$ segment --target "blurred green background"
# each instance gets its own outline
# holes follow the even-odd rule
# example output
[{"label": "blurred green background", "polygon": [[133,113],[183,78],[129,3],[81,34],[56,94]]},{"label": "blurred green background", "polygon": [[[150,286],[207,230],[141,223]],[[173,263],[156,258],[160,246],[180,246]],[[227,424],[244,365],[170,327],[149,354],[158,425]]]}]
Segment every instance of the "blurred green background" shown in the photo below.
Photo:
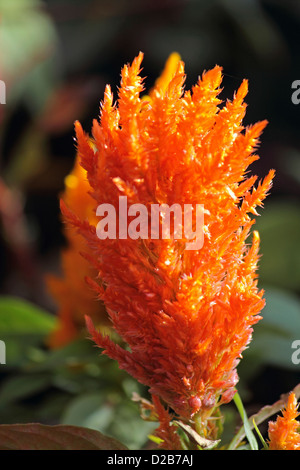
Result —
[{"label": "blurred green background", "polygon": [[151,87],[171,52],[178,51],[186,63],[187,87],[192,86],[202,72],[218,64],[223,67],[224,77],[222,99],[231,98],[244,77],[249,79],[248,106],[245,125],[267,118],[269,124],[263,135],[259,152],[261,159],[252,166],[251,171],[262,178],[271,167],[277,169],[274,186],[257,223],[261,238],[260,285],[266,290],[267,305],[263,312],[264,320],[256,326],[253,341],[238,369],[241,378],[239,389],[249,412],[273,402],[300,382],[300,366],[292,363],[292,342],[300,337],[300,141],[299,137],[300,107],[291,103],[292,82],[300,79],[300,2],[296,0],[60,0],[0,0],[0,79],[6,83],[6,105],[0,105],[0,294],[0,338],[7,343],[7,365],[0,365],[0,423],[36,421],[76,424],[94,428],[115,436],[133,448],[143,446],[153,423],[141,423],[137,407],[131,401],[131,392],[147,393],[108,359],[98,357],[98,353],[88,341],[79,341],[59,351],[47,351],[42,340],[52,327],[56,306],[44,287],[44,273],[59,272],[59,252],[64,243],[58,205],[58,194],[63,188],[64,178],[72,167],[75,153],[73,123],[78,118],[87,132],[98,113],[105,85],[109,82],[116,93],[122,65],[132,60],[141,49],[145,54],[143,69],[147,87]]}]

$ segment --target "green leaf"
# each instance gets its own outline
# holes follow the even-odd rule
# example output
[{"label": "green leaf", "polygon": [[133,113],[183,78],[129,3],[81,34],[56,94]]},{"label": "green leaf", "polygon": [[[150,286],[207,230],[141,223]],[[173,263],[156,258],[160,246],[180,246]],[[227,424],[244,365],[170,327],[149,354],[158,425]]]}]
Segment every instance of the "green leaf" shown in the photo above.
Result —
[{"label": "green leaf", "polygon": [[158,445],[159,445],[164,442],[163,439],[160,438],[154,435],[150,434],[151,435],[148,435],[149,440],[153,442]]},{"label": "green leaf", "polygon": [[268,450],[269,449],[267,444],[258,428],[258,426],[256,424],[254,419],[251,421],[253,422],[253,426],[265,450]]},{"label": "green leaf", "polygon": [[292,363],[292,355],[293,351],[292,346],[293,341],[300,338],[300,303],[298,297],[290,292],[275,288],[266,287],[265,297],[266,301],[266,305],[262,312],[263,319],[255,326],[253,338],[251,345],[244,353],[244,358],[239,367],[240,372],[249,365],[250,360],[256,368],[263,364],[267,364],[292,370],[296,370],[299,366]]},{"label": "green leaf", "polygon": [[5,381],[2,384],[0,392],[0,409],[6,406],[10,403],[26,398],[42,391],[46,389],[51,383],[51,376],[48,374],[32,374],[28,375],[24,374],[9,378]]},{"label": "green leaf", "polygon": [[[113,390],[106,387],[94,392],[90,392],[77,396],[72,400],[68,404],[64,411],[60,423],[66,425],[75,425],[97,430],[113,437],[121,441],[128,446],[132,450],[140,448],[147,442],[148,435],[153,432],[158,423],[149,423],[141,419],[138,408],[129,398],[124,397],[121,391]],[[130,433],[127,431],[130,427]]]},{"label": "green leaf", "polygon": [[0,326],[1,336],[8,334],[40,334],[44,335],[49,334],[54,327],[56,322],[56,318],[42,309],[23,299],[6,296],[0,298]]},{"label": "green leaf", "polygon": [[[140,416],[139,411],[135,404],[128,400],[128,401],[123,400],[116,408],[114,418],[109,427],[104,431],[107,433],[115,437],[123,442],[132,450],[143,448],[148,439],[148,435],[153,433],[155,428],[157,427],[157,423],[150,422],[142,420]],[[128,428],[130,428],[130,433],[128,432]]]},{"label": "green leaf", "polygon": [[22,97],[33,112],[39,111],[46,101],[52,89],[55,82],[53,55],[57,42],[57,35],[51,18],[43,9],[41,0],[16,0],[12,2],[0,0],[1,22],[1,45],[6,52],[1,65],[1,72],[6,82],[10,84],[8,97],[10,106]]},{"label": "green leaf", "polygon": [[112,438],[108,437],[97,431],[75,426],[65,426],[61,425],[49,426],[35,423],[29,424],[0,425],[0,450],[128,450],[123,444]]},{"label": "green leaf", "polygon": [[181,427],[198,446],[202,449],[210,450],[213,449],[219,444],[220,440],[210,440],[205,438],[201,436],[190,426],[180,421],[174,421],[174,424],[175,423]]},{"label": "green leaf", "polygon": [[80,365],[96,363],[97,365],[101,360],[101,366],[106,360],[106,356],[99,356],[99,353],[91,342],[81,338],[68,344],[63,347],[58,349],[48,351],[47,355],[43,361],[35,365],[34,370],[39,371],[53,370],[74,365]]},{"label": "green leaf", "polygon": [[[239,392],[236,392],[233,399],[237,408],[242,419],[246,437],[247,437],[251,450],[258,450],[258,445],[255,436],[252,431],[251,426],[248,420],[248,418],[241,399],[238,393]],[[233,438],[233,440],[229,446],[228,450],[234,450],[235,448],[235,441]]]},{"label": "green leaf", "polygon": [[6,348],[6,361],[5,370],[17,369],[19,370],[27,366],[27,364],[33,360],[36,362],[38,356],[40,362],[42,357],[45,357],[45,350],[40,349],[43,345],[43,341],[46,335],[35,334],[37,335],[23,334],[2,334],[0,331],[1,339],[5,342]]},{"label": "green leaf", "polygon": [[267,203],[265,208],[262,212],[262,217],[257,219],[255,227],[259,232],[261,240],[260,252],[262,255],[259,265],[259,277],[262,283],[293,290],[298,290],[300,283],[300,252],[299,248],[300,230],[300,212],[299,205],[289,200],[272,203]]},{"label": "green leaf", "polygon": [[[93,393],[87,393],[79,396],[72,400],[64,412],[61,421],[62,424],[77,425],[96,430],[100,430],[99,426],[103,426],[102,430],[111,422],[113,414],[112,408],[108,406],[104,406],[104,398],[98,391]],[[99,411],[104,411],[104,414],[99,415]]]}]

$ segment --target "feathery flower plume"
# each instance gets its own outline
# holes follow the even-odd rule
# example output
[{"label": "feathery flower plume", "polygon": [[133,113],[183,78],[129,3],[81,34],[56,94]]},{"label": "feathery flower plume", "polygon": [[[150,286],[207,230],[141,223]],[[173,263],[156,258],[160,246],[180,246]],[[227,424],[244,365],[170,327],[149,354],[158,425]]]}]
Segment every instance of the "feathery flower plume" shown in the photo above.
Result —
[{"label": "feathery flower plume", "polygon": [[[57,328],[53,331],[48,339],[49,346],[54,349],[61,347],[78,337],[85,327],[85,323],[84,314],[89,315],[95,322],[99,326],[107,326],[109,323],[103,302],[98,302],[94,291],[87,287],[85,280],[86,276],[95,276],[96,272],[82,255],[87,249],[83,239],[68,222],[63,232],[67,243],[67,247],[63,249],[61,254],[62,274],[61,278],[50,274],[46,276],[46,283],[49,291],[59,306],[58,315],[58,323]],[[66,204],[80,217],[84,219],[86,218],[91,222],[96,222],[93,199],[89,195],[90,187],[86,177],[86,171],[79,165],[78,156],[71,172],[65,179],[65,189],[62,197]]]},{"label": "feathery flower plume", "polygon": [[290,393],[286,407],[282,412],[282,416],[278,416],[275,422],[270,421],[268,425],[269,445],[270,450],[300,450],[300,422],[296,420],[300,414],[298,411],[297,399],[294,393]]},{"label": "feathery flower plume", "polygon": [[75,124],[78,152],[91,188],[91,195],[98,205],[108,203],[115,207],[118,224],[120,196],[127,196],[128,205],[140,203],[150,208],[152,204],[193,204],[203,204],[205,210],[204,243],[202,249],[186,250],[186,239],[176,239],[172,233],[169,239],[98,239],[94,225],[75,215],[65,202],[61,204],[64,216],[84,237],[93,255],[90,260],[99,276],[89,281],[105,304],[114,328],[128,346],[124,349],[96,330],[91,318],[87,318],[88,328],[94,340],[104,353],[118,361],[119,365],[142,383],[150,387],[150,393],[158,397],[185,420],[196,419],[205,425],[218,406],[232,399],[238,379],[236,368],[251,338],[252,326],[261,318],[259,314],[264,306],[263,292],[258,290],[256,271],[260,236],[254,231],[252,244],[247,241],[257,212],[270,188],[274,173],[273,169],[255,188],[256,176],[246,177],[248,166],[259,158],[254,152],[267,121],[245,128],[242,123],[246,108],[247,80],[243,81],[233,99],[222,106],[219,96],[223,70],[218,66],[205,72],[191,91],[184,91],[184,63],[174,56],[168,73],[164,72],[148,96],[140,98],[144,89],[140,71],[143,54],[139,53],[131,65],[124,65],[118,99],[114,104],[111,88],[107,85],[101,109],[100,122],[94,120],[92,132],[93,149],[79,122]]}]

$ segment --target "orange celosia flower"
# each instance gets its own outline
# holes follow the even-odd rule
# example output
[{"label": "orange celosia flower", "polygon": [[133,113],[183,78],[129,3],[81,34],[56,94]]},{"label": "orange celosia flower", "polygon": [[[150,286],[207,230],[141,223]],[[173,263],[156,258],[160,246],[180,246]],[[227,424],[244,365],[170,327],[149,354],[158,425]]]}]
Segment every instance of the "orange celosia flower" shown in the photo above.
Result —
[{"label": "orange celosia flower", "polygon": [[278,416],[275,422],[269,422],[268,427],[269,442],[269,446],[270,450],[300,450],[300,422],[296,420],[300,414],[297,410],[298,408],[297,401],[296,397],[294,393],[290,393],[288,399],[286,407],[282,412],[283,417]]},{"label": "orange celosia flower", "polygon": [[259,242],[258,232],[254,232],[252,246],[246,244],[256,213],[256,207],[261,205],[271,185],[274,170],[254,189],[255,177],[245,178],[248,165],[258,158],[254,151],[266,122],[260,122],[245,129],[242,124],[246,106],[243,100],[247,92],[247,80],[243,81],[233,100],[221,108],[219,99],[222,71],[218,66],[204,74],[192,91],[184,91],[184,63],[178,60],[173,73],[165,73],[163,81],[159,80],[148,97],[141,99],[143,81],[140,75],[140,67],[143,56],[141,52],[131,65],[123,68],[118,100],[114,105],[110,86],[106,87],[100,122],[94,121],[92,132],[94,149],[89,144],[89,138],[76,122],[78,151],[87,174],[93,197],[97,204],[109,203],[114,205],[118,217],[119,196],[127,196],[128,204],[141,203],[150,208],[151,204],[203,204],[205,209],[204,246],[198,250],[185,250],[185,240],[166,239],[98,239],[94,226],[77,216],[62,202],[62,209],[66,219],[75,225],[86,240],[93,255],[91,260],[102,281],[90,281],[104,302],[114,327],[129,347],[127,351],[95,330],[91,319],[87,319],[89,329],[96,343],[125,370],[149,387],[152,394],[160,396],[176,413],[188,419],[199,412],[203,420],[220,404],[231,400],[238,380],[236,369],[242,353],[251,339],[252,327],[260,318],[259,314],[264,306],[263,292],[258,290],[256,276]]},{"label": "orange celosia flower", "polygon": [[[91,316],[96,323],[102,325],[108,325],[108,319],[103,303],[96,300],[95,292],[88,288],[85,281],[85,277],[92,276],[96,274],[86,259],[82,256],[82,252],[86,251],[86,247],[81,236],[77,234],[73,227],[68,224],[64,231],[67,243],[67,247],[62,251],[61,256],[63,275],[61,278],[51,275],[46,276],[46,282],[49,290],[59,306],[58,317],[58,326],[50,336],[47,342],[51,348],[55,348],[63,346],[78,337],[85,326],[84,314]],[[65,189],[63,197],[66,204],[75,211],[78,216],[96,222],[93,201],[89,195],[90,188],[86,176],[86,172],[79,164],[78,158],[76,159],[74,167],[71,173],[65,178]]]}]

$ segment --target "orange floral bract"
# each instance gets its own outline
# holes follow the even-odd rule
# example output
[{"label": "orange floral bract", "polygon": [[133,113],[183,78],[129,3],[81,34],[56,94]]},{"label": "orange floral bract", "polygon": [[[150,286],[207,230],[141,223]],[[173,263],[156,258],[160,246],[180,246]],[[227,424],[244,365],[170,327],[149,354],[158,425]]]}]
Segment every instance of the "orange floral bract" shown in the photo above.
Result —
[{"label": "orange floral bract", "polygon": [[269,446],[270,450],[300,450],[300,422],[296,419],[299,415],[297,401],[296,397],[294,393],[290,393],[287,404],[286,408],[282,412],[282,416],[278,416],[275,422],[269,422],[268,434],[269,436]]},{"label": "orange floral bract", "polygon": [[260,318],[259,314],[264,306],[263,292],[258,290],[256,272],[258,257],[259,235],[254,231],[251,244],[247,239],[255,222],[256,209],[262,202],[270,188],[274,170],[254,188],[256,177],[246,177],[248,166],[259,157],[255,153],[259,137],[266,124],[265,120],[245,129],[242,123],[246,108],[247,80],[243,81],[234,98],[222,107],[219,96],[223,70],[217,66],[203,75],[191,91],[184,91],[185,74],[183,61],[178,60],[173,74],[165,73],[163,81],[158,81],[148,96],[142,98],[143,86],[140,70],[143,54],[139,53],[132,64],[123,67],[117,103],[113,103],[113,96],[110,87],[106,86],[100,121],[94,121],[92,132],[94,148],[89,145],[89,139],[77,121],[76,128],[78,152],[92,189],[91,194],[97,204],[109,203],[114,205],[118,216],[118,196],[127,196],[128,204],[141,203],[149,208],[153,204],[203,204],[205,209],[204,246],[199,250],[185,250],[185,240],[168,239],[146,240],[97,239],[95,227],[73,213],[63,202],[62,209],[66,219],[74,225],[85,239],[93,255],[93,264],[99,276],[90,281],[105,304],[114,328],[128,346],[126,350],[95,330],[91,318],[87,319],[88,326],[94,340],[105,353],[118,361],[120,366],[149,387],[152,394],[157,395],[178,414],[189,419],[196,413],[206,414],[220,404],[231,400],[238,380],[236,369],[242,353],[251,339],[252,327]]}]

